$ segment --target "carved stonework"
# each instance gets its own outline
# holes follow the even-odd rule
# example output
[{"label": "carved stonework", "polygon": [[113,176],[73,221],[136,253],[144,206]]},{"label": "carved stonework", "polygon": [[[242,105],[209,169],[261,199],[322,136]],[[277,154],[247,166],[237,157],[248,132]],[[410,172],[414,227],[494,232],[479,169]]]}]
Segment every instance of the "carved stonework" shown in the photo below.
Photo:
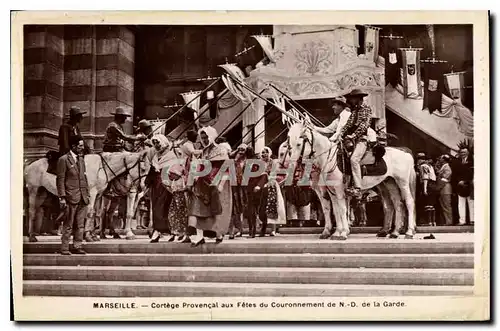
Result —
[{"label": "carved stonework", "polygon": [[302,47],[295,51],[295,58],[296,62],[295,67],[299,75],[329,75],[333,64],[331,60],[332,54],[332,49],[325,42],[321,41],[311,41],[303,44]]},{"label": "carved stonework", "polygon": [[382,70],[371,68],[358,68],[352,70],[329,76],[301,77],[286,77],[261,73],[260,75],[248,78],[247,81],[254,86],[257,84],[259,90],[268,83],[272,83],[281,89],[291,97],[295,99],[310,99],[331,98],[349,93],[353,89],[360,88],[377,93],[382,92],[384,88],[384,74]]}]

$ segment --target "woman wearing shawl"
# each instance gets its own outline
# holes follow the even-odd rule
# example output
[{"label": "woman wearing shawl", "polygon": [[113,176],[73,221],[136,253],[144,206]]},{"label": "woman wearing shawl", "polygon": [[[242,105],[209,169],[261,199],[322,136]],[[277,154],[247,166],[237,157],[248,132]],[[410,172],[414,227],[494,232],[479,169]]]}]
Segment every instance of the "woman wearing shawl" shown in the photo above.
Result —
[{"label": "woman wearing shawl", "polygon": [[196,228],[196,238],[191,240],[194,247],[205,243],[203,231],[213,231],[216,235],[216,242],[220,243],[228,229],[232,206],[231,189],[228,179],[224,178],[218,183],[212,183],[216,177],[221,166],[228,158],[227,151],[216,144],[217,131],[211,127],[205,127],[199,130],[203,151],[200,158],[207,161],[210,161],[212,169],[208,175],[196,178],[190,194],[190,200],[188,208],[188,222],[189,226]]},{"label": "woman wearing shawl", "polygon": [[[242,223],[241,219],[244,211],[246,210],[247,204],[247,196],[246,187],[241,186],[242,182],[243,174],[247,157],[247,150],[248,146],[245,144],[241,144],[235,151],[230,154],[230,158],[234,159],[235,168],[236,172],[236,185],[232,186],[231,187],[233,205],[232,206],[232,210],[231,219],[229,227],[229,238],[232,239],[236,236],[242,237]],[[235,227],[237,227],[239,231],[235,236],[233,232]],[[251,233],[248,235],[251,236]]]},{"label": "woman wearing shawl", "polygon": [[272,150],[268,147],[264,147],[261,153],[261,160],[266,162],[265,174],[260,184],[255,188],[259,191],[262,187],[262,193],[260,198],[259,217],[262,223],[260,237],[264,237],[265,235],[268,223],[272,225],[271,237],[277,235],[278,226],[286,224],[286,218],[284,201],[279,184],[284,178],[282,175],[278,176],[271,176],[271,172],[274,166],[277,166],[276,161],[271,158],[272,154]]},{"label": "woman wearing shawl", "polygon": [[155,134],[151,140],[156,152],[153,157],[151,170],[148,176],[148,183],[151,188],[151,202],[153,218],[153,229],[154,231],[151,237],[151,243],[158,243],[162,233],[170,235],[168,241],[173,241],[175,238],[171,233],[168,221],[168,208],[172,199],[172,195],[162,183],[162,179],[161,172],[166,163],[177,156],[171,151],[171,143],[163,134]]}]

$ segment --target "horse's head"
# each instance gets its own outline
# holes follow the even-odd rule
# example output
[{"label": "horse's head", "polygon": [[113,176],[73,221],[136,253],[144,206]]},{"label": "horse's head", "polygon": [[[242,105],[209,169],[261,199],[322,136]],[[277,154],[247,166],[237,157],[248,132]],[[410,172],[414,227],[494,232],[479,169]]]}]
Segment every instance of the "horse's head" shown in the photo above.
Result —
[{"label": "horse's head", "polygon": [[151,148],[147,147],[145,149],[139,152],[135,153],[131,153],[126,156],[126,160],[125,162],[127,166],[128,177],[132,184],[137,186],[144,187],[144,181],[150,170],[151,164],[150,156],[151,152]]},{"label": "horse's head", "polygon": [[287,156],[291,162],[297,162],[302,160],[305,158],[310,158],[314,155],[313,146],[314,137],[312,131],[312,130],[302,123],[297,123],[292,125],[289,131],[288,136],[287,144],[288,152]]}]

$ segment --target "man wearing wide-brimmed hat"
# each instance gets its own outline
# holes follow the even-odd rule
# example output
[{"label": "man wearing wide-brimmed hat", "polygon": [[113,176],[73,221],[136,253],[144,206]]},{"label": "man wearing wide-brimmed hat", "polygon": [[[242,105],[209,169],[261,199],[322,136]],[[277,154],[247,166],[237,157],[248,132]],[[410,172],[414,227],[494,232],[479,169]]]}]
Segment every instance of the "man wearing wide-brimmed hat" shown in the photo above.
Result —
[{"label": "man wearing wide-brimmed hat", "polygon": [[122,107],[118,107],[112,115],[114,115],[114,121],[109,124],[106,129],[106,134],[105,139],[103,143],[103,152],[121,152],[125,150],[124,141],[133,142],[147,139],[146,136],[142,134],[136,135],[129,135],[125,134],[124,130],[122,125],[124,124],[127,118],[131,116]]},{"label": "man wearing wide-brimmed hat", "polygon": [[329,125],[323,128],[314,126],[315,130],[323,134],[327,135],[331,135],[330,140],[336,143],[340,135],[341,131],[347,122],[351,114],[351,112],[346,102],[345,98],[340,96],[332,99],[331,102],[331,107],[333,111],[335,118]]},{"label": "man wearing wide-brimmed hat", "polygon": [[[71,148],[70,143],[71,137],[76,136],[81,136],[79,125],[83,118],[83,115],[87,113],[81,109],[77,106],[72,106],[69,111],[69,120],[61,125],[59,131],[58,143],[59,145],[59,154],[63,155],[69,152]],[[85,147],[88,153],[87,146],[86,148]]]},{"label": "man wearing wide-brimmed hat", "polygon": [[341,131],[341,138],[351,140],[355,146],[350,159],[353,175],[354,187],[353,192],[358,195],[361,185],[361,168],[360,163],[367,149],[367,133],[371,123],[372,112],[371,108],[363,104],[363,100],[368,94],[358,89],[354,89],[349,94],[345,95],[346,100],[351,110],[351,114],[346,124]]}]

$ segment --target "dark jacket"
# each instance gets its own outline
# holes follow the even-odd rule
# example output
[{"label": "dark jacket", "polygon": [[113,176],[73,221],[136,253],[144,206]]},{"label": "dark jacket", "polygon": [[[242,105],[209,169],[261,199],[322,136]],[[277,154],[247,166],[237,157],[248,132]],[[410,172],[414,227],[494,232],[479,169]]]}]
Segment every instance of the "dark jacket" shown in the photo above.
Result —
[{"label": "dark jacket", "polygon": [[58,196],[66,199],[67,203],[76,204],[83,200],[84,204],[89,204],[89,189],[87,180],[85,163],[82,156],[79,161],[80,165],[77,164],[71,153],[67,153],[59,158],[57,166],[57,174],[56,183]]},{"label": "dark jacket", "polygon": [[[81,136],[80,128],[76,125],[73,125],[69,123],[65,123],[60,126],[58,139],[59,149],[59,154],[62,156],[70,151],[70,138],[73,136]],[[88,154],[90,151],[86,143],[85,145],[84,154]]]}]

